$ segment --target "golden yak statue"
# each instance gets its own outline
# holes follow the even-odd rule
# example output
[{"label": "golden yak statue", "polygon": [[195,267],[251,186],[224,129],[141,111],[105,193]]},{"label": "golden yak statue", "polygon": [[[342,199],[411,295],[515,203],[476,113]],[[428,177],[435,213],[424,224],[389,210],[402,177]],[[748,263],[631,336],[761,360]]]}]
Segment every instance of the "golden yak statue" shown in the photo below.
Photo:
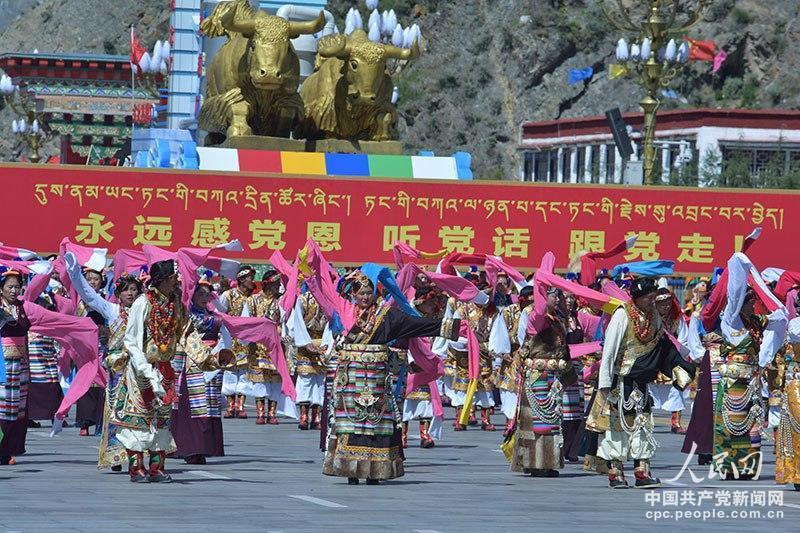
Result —
[{"label": "golden yak statue", "polygon": [[348,36],[335,34],[324,37],[318,42],[317,68],[304,82],[300,93],[305,105],[305,116],[295,133],[295,137],[313,139],[344,139],[354,141],[385,141],[393,139],[393,127],[397,116],[395,107],[391,102],[393,87],[391,78],[387,71],[387,59],[410,60],[419,56],[419,48],[416,42],[408,49],[372,42],[363,30],[357,30]]},{"label": "golden yak statue", "polygon": [[321,30],[326,22],[322,11],[314,21],[294,22],[253,9],[247,0],[234,0],[218,4],[210,16],[201,23],[201,31],[208,37],[227,36],[228,40],[214,57],[208,70],[206,95],[198,119],[199,127],[209,132],[211,144],[216,144],[228,137],[255,135],[287,137],[304,116],[304,106],[298,91],[300,76],[299,59],[290,40],[304,34],[312,34]]}]

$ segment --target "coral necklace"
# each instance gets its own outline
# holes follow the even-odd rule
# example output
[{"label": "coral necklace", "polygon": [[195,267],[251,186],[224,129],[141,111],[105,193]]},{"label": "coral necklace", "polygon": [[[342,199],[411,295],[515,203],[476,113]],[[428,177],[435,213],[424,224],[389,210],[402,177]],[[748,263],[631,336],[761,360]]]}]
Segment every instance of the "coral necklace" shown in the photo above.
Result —
[{"label": "coral necklace", "polygon": [[628,306],[627,305],[628,315],[633,325],[636,338],[641,342],[647,342],[650,333],[651,323],[650,317],[640,311],[632,304]]},{"label": "coral necklace", "polygon": [[161,353],[166,353],[170,342],[174,336],[176,329],[177,323],[175,314],[174,301],[161,299],[152,291],[147,293],[147,297],[151,305],[151,310],[149,320],[149,328],[151,337],[158,347]]}]

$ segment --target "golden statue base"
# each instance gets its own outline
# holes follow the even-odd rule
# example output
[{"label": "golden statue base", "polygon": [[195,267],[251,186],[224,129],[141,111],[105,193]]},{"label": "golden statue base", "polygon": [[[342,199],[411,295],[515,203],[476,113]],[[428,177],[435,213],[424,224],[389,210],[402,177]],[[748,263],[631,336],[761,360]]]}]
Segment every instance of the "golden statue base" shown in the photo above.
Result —
[{"label": "golden statue base", "polygon": [[334,139],[308,140],[297,140],[277,137],[261,136],[239,136],[227,138],[219,147],[225,148],[276,151],[305,152],[357,154],[388,155],[403,155],[403,144],[398,141],[354,141]]},{"label": "golden statue base", "polygon": [[355,141],[335,139],[321,139],[323,140],[309,141],[306,142],[306,151],[313,152],[354,154],[391,155],[403,155],[403,146],[401,142],[397,141]]},{"label": "golden statue base", "polygon": [[306,151],[306,140],[297,140],[279,137],[259,136],[252,135],[250,136],[237,136],[228,138],[218,147],[227,148],[274,151],[281,151],[302,152]]}]

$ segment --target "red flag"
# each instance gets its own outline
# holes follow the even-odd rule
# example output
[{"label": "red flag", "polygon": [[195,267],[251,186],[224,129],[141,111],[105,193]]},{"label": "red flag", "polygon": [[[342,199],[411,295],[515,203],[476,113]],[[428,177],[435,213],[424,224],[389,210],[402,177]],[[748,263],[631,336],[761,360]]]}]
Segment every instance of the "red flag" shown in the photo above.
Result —
[{"label": "red flag", "polygon": [[698,61],[706,61],[713,62],[717,52],[717,44],[713,41],[700,41],[689,38],[684,39],[690,43],[689,60]]},{"label": "red flag", "polygon": [[142,57],[146,51],[136,36],[135,31],[133,26],[131,26],[130,47],[130,61],[138,67]]}]

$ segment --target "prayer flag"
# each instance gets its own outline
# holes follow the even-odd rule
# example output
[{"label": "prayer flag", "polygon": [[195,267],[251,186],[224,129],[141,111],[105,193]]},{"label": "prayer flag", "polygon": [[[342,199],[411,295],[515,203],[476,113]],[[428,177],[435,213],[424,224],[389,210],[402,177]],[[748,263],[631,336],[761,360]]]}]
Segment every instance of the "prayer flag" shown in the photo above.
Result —
[{"label": "prayer flag", "polygon": [[712,72],[717,73],[721,68],[723,64],[727,58],[727,54],[724,50],[720,50],[713,59],[713,63]]},{"label": "prayer flag", "polygon": [[716,43],[713,41],[700,41],[689,38],[685,38],[690,45],[689,60],[698,61],[714,61],[716,53],[717,47]]},{"label": "prayer flag", "polygon": [[582,69],[570,69],[568,75],[568,81],[570,85],[574,85],[584,80],[591,79],[594,73],[593,67],[589,67]]},{"label": "prayer flag", "polygon": [[626,65],[616,64],[610,64],[610,79],[615,79],[627,76],[630,72]]}]

